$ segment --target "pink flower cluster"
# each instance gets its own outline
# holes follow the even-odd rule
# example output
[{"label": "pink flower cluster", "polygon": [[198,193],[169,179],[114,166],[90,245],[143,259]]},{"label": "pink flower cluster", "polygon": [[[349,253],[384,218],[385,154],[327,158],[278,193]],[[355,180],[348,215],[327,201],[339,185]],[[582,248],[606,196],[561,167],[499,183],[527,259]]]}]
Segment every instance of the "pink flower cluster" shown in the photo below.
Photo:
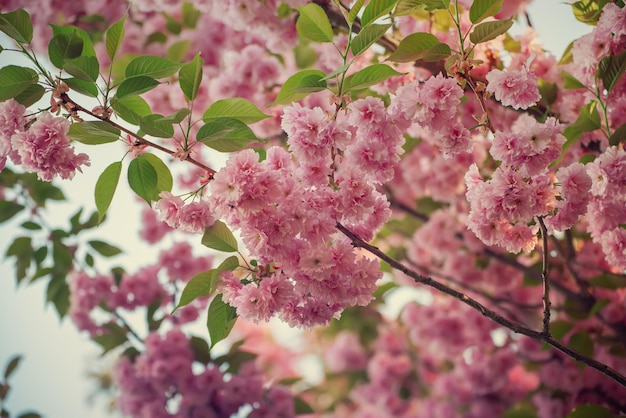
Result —
[{"label": "pink flower cluster", "polygon": [[158,220],[164,222],[172,228],[178,229],[184,232],[195,233],[203,233],[206,228],[212,225],[215,221],[208,204],[204,199],[186,204],[180,197],[172,195],[170,192],[164,191],[159,194],[160,200],[156,202],[155,208],[158,212]]},{"label": "pink flower cluster", "polygon": [[510,106],[516,109],[526,109],[536,104],[541,98],[538,86],[538,77],[523,66],[521,70],[513,70],[503,71],[496,69],[491,70],[486,77],[488,82],[487,91],[494,94],[496,99],[501,102],[503,106]]},{"label": "pink flower cluster", "polygon": [[269,148],[265,161],[259,162],[255,151],[245,150],[232,156],[224,169],[217,173],[210,185],[209,203],[217,215],[234,228],[240,229],[242,238],[251,254],[260,264],[276,266],[271,275],[256,275],[243,281],[229,273],[224,276],[222,287],[225,300],[237,308],[239,315],[252,320],[266,320],[276,314],[291,325],[308,326],[326,323],[347,306],[368,304],[380,273],[376,262],[357,255],[349,241],[334,228],[338,221],[366,240],[372,239],[374,232],[389,218],[388,202],[374,187],[391,179],[400,154],[403,141],[402,133],[379,99],[369,98],[352,103],[346,112],[332,118],[320,108],[308,108],[295,104],[285,109],[283,123],[291,153],[279,147]]},{"label": "pink flower cluster", "polygon": [[83,153],[76,155],[70,144],[70,140],[67,134],[71,122],[61,117],[54,117],[48,112],[43,112],[34,123],[24,130],[27,121],[24,116],[25,111],[24,107],[12,99],[5,102],[0,103],[0,170],[5,167],[7,156],[11,158],[15,164],[21,165],[26,171],[36,173],[41,180],[50,181],[56,176],[66,179],[71,179],[77,170],[82,172],[81,165],[90,166],[89,157]]},{"label": "pink flower cluster", "polygon": [[244,405],[252,410],[248,416],[253,417],[296,417],[292,394],[284,388],[276,385],[265,389],[262,375],[253,362],[245,362],[237,373],[225,373],[215,364],[202,365],[194,360],[189,338],[180,330],[175,328],[163,336],[153,332],[145,340],[145,352],[132,359],[123,355],[115,366],[114,379],[120,389],[117,405],[122,413],[134,418],[172,418],[176,417],[207,418],[229,417],[237,413]]},{"label": "pink flower cluster", "polygon": [[592,162],[587,165],[587,172],[591,178],[591,197],[586,216],[588,223],[588,229],[594,241],[600,243],[603,251],[606,255],[607,261],[621,269],[626,268],[626,230],[624,226],[626,222],[626,151],[613,146],[609,148]]},{"label": "pink flower cluster", "polygon": [[469,151],[471,147],[471,136],[469,131],[459,119],[457,110],[464,94],[462,89],[454,79],[439,74],[428,79],[421,85],[416,81],[407,84],[398,89],[390,107],[389,112],[397,122],[408,128],[411,124],[415,123],[425,131],[423,135],[413,135],[422,137],[438,147],[445,156],[453,156],[459,153]]}]

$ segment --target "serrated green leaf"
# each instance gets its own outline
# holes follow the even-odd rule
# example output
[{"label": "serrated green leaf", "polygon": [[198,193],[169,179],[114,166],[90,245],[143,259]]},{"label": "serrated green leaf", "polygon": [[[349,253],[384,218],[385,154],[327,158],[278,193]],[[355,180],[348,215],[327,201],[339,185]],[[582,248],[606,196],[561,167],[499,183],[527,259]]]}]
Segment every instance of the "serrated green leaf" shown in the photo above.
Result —
[{"label": "serrated green leaf", "polygon": [[215,119],[228,118],[236,119],[246,124],[251,124],[270,117],[272,117],[262,112],[252,103],[246,99],[242,98],[230,98],[216,101],[203,113],[203,122],[208,122]]},{"label": "serrated green leaf", "polygon": [[260,141],[250,128],[243,122],[239,120],[231,118],[220,118],[218,119],[210,119],[209,122],[200,128],[196,136],[196,140],[203,143],[211,148],[221,152],[235,152],[246,148],[250,143]]},{"label": "serrated green leaf", "polygon": [[125,72],[126,79],[142,76],[156,79],[169,77],[176,73],[182,65],[162,57],[145,55],[147,56],[139,56],[128,63]]},{"label": "serrated green leaf", "polygon": [[486,42],[494,39],[501,35],[505,34],[509,30],[513,24],[513,19],[508,19],[506,20],[485,22],[478,24],[470,34],[470,40],[473,44],[477,44]]},{"label": "serrated green leaf", "polygon": [[387,79],[402,74],[385,64],[374,64],[364,68],[348,77],[345,82],[345,91],[367,88],[377,84]]},{"label": "serrated green leaf", "polygon": [[120,131],[107,122],[101,121],[89,121],[85,122],[79,122],[71,124],[67,135],[73,140],[89,145],[94,145],[118,141],[120,135]]},{"label": "serrated green leaf", "polygon": [[395,62],[411,62],[422,58],[427,51],[440,43],[437,37],[429,33],[423,32],[418,32],[409,35],[403,39],[401,41],[397,49],[386,59]]},{"label": "serrated green leaf", "polygon": [[300,71],[294,74],[286,80],[272,105],[282,104],[285,105],[302,99],[310,94],[311,92],[304,92],[301,90],[297,90],[307,87],[319,87],[320,91],[326,88],[326,82],[322,80],[326,75],[321,70],[309,69]]},{"label": "serrated green leaf", "polygon": [[140,118],[139,126],[144,133],[149,135],[161,138],[170,138],[174,136],[174,128],[172,125],[172,123],[164,119],[163,115],[155,114],[151,114]]},{"label": "serrated green leaf", "polygon": [[583,404],[575,407],[565,418],[613,418],[614,416],[612,412],[608,409],[602,406],[591,404]]},{"label": "serrated green leaf", "polygon": [[422,59],[427,62],[435,62],[447,59],[451,54],[451,49],[447,44],[443,43],[439,43],[434,46],[424,53]]},{"label": "serrated green leaf", "polygon": [[215,291],[216,281],[216,269],[211,269],[197,274],[188,281],[183,290],[179,302],[171,313],[173,314],[176,310],[189,304],[198,298],[208,296]]},{"label": "serrated green leaf", "polygon": [[38,79],[37,73],[31,69],[13,65],[10,65],[0,68],[0,86],[3,86],[0,90],[0,101],[5,101],[9,99],[14,98],[22,93],[31,86],[36,84]]},{"label": "serrated green leaf", "polygon": [[96,183],[94,193],[95,202],[98,213],[98,224],[101,223],[111,203],[121,176],[122,163],[118,161],[110,164],[100,175]]},{"label": "serrated green leaf", "polygon": [[626,71],[626,50],[616,55],[610,55],[603,58],[598,65],[597,77],[601,78],[605,89],[610,93],[613,88]]},{"label": "serrated green leaf", "polygon": [[86,81],[76,78],[68,78],[63,80],[68,86],[72,90],[85,95],[92,97],[97,97],[99,93],[97,86],[94,82]]},{"label": "serrated green leaf", "polygon": [[479,23],[488,17],[494,16],[496,14],[502,9],[503,0],[474,0],[470,8],[470,21],[475,24]]},{"label": "serrated green leaf", "polygon": [[171,173],[167,165],[157,156],[153,154],[149,153],[145,153],[141,155],[145,159],[150,163],[155,170],[157,174],[157,188],[159,192],[164,191],[170,192],[172,190],[173,182],[173,178]]},{"label": "serrated green leaf", "polygon": [[112,24],[106,31],[105,36],[105,40],[106,50],[109,57],[111,61],[113,61],[118,51],[125,36],[125,30],[124,26],[126,18],[126,15],[118,21]]},{"label": "serrated green leaf", "polygon": [[0,223],[6,222],[23,210],[25,209],[25,206],[11,201],[4,200],[0,200]]},{"label": "serrated green leaf", "polygon": [[560,74],[561,74],[563,81],[563,88],[566,89],[576,89],[585,88],[585,85],[569,73],[563,70],[562,70]]},{"label": "serrated green leaf", "polygon": [[222,301],[222,294],[218,294],[212,301],[208,309],[207,322],[207,327],[211,342],[211,347],[213,347],[220,341],[227,337],[234,326],[237,319],[236,309]]},{"label": "serrated green leaf", "polygon": [[23,357],[22,355],[16,355],[8,362],[6,368],[5,366],[4,375],[3,374],[5,383],[14,372],[17,368],[19,364]]},{"label": "serrated green leaf", "polygon": [[236,252],[238,249],[238,244],[233,234],[226,224],[220,221],[216,221],[212,226],[206,228],[201,241],[204,246],[223,252]]},{"label": "serrated green leaf", "polygon": [[24,43],[28,44],[32,41],[33,29],[29,14],[24,9],[17,9],[17,10],[7,13],[0,14],[0,30],[13,39],[20,43]]},{"label": "serrated green leaf", "polygon": [[359,55],[365,51],[372,45],[380,39],[387,31],[391,26],[391,24],[381,25],[374,25],[374,24],[365,27],[356,35],[352,41],[350,47],[355,57]]},{"label": "serrated green leaf", "polygon": [[365,2],[365,0],[357,0],[352,6],[348,14],[348,24],[351,26],[358,16],[358,14],[363,6]]},{"label": "serrated green leaf", "polygon": [[57,68],[62,69],[66,60],[78,58],[81,54],[83,49],[83,40],[75,34],[58,34],[52,38],[48,46],[48,52],[51,63]]},{"label": "serrated green leaf", "polygon": [[307,39],[317,42],[333,42],[333,31],[329,20],[324,10],[316,4],[310,3],[305,6],[297,8],[300,14],[296,23],[296,29],[301,36]]},{"label": "serrated green leaf", "polygon": [[426,6],[422,2],[421,0],[400,0],[397,5],[393,13],[392,17],[408,16],[419,11],[424,10]]},{"label": "serrated green leaf", "polygon": [[390,13],[398,0],[371,0],[367,5],[363,11],[361,18],[361,22],[364,27],[375,21],[380,18]]},{"label": "serrated green leaf", "polygon": [[99,240],[88,240],[88,245],[101,255],[105,257],[112,257],[122,253],[122,250],[118,247],[103,241]]},{"label": "serrated green leaf", "polygon": [[131,188],[138,196],[142,198],[150,205],[150,201],[157,201],[159,192],[157,185],[157,172],[147,159],[141,157],[141,155],[131,161],[128,168],[128,182]]},{"label": "serrated green leaf", "polygon": [[130,95],[123,97],[114,97],[111,101],[111,106],[122,119],[134,125],[139,125],[141,118],[152,113],[150,106],[141,96]]},{"label": "serrated green leaf", "polygon": [[182,66],[179,72],[179,85],[185,96],[188,100],[193,101],[197,96],[202,79],[203,73],[202,69],[205,61],[201,58],[199,53],[197,53],[193,60]]},{"label": "serrated green leaf", "polygon": [[138,76],[123,80],[117,88],[116,97],[121,98],[130,95],[138,95],[146,92],[151,90],[161,83],[151,77],[143,76]]},{"label": "serrated green leaf", "polygon": [[87,81],[96,82],[99,76],[99,64],[96,57],[84,56],[77,57],[79,58],[64,60],[63,68],[67,73],[81,80]]},{"label": "serrated green leaf", "polygon": [[27,107],[31,106],[41,99],[45,93],[45,89],[41,85],[37,84],[32,84],[18,94],[14,98],[17,102]]}]

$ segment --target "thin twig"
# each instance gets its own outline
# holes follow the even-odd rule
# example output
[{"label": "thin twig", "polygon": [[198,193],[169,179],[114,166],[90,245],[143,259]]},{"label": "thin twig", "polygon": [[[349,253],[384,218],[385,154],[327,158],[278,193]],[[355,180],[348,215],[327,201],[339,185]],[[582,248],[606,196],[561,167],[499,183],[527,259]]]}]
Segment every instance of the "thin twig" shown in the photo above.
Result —
[{"label": "thin twig", "polygon": [[417,282],[429,286],[462,302],[478,311],[484,316],[496,323],[510,330],[515,333],[521,334],[546,343],[575,360],[579,361],[600,372],[626,388],[626,377],[607,365],[584,355],[560,342],[551,336],[518,324],[506,318],[487,308],[474,299],[443,284],[428,277],[421,275],[405,266],[387,255],[378,248],[369,244],[364,241],[351,231],[341,224],[337,223],[335,227],[352,241],[353,246],[364,249],[387,263],[393,268],[402,272]]},{"label": "thin twig", "polygon": [[551,306],[550,295],[549,267],[548,246],[548,236],[546,227],[542,217],[537,217],[540,226],[542,241],[542,280],[543,294],[542,298],[543,302],[543,324],[542,331],[546,336],[550,336],[550,310]]},{"label": "thin twig", "polygon": [[[71,105],[72,111],[79,111],[84,113],[99,120],[107,123],[125,133],[136,139],[140,144],[147,145],[170,155],[174,156],[175,152],[160,145],[152,142],[103,116],[97,115],[73,101],[66,93],[62,93],[61,96],[63,103]],[[215,174],[217,172],[205,164],[196,160],[189,155],[183,160],[191,163],[206,171],[211,175]]]}]

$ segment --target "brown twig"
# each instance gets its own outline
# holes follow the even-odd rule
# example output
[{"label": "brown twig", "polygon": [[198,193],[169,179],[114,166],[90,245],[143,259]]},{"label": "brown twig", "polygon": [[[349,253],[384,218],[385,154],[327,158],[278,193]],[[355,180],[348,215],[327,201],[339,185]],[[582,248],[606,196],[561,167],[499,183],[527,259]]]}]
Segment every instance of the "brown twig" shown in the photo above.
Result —
[{"label": "brown twig", "polygon": [[543,322],[542,331],[546,336],[550,336],[550,310],[551,306],[550,295],[549,267],[548,246],[548,236],[546,227],[542,217],[537,217],[540,226],[542,241],[542,280],[543,294],[542,298],[543,302]]},{"label": "brown twig", "polygon": [[387,255],[378,248],[365,242],[355,234],[344,226],[337,223],[336,228],[351,240],[353,246],[364,249],[387,263],[393,268],[404,273],[418,283],[431,287],[458,300],[476,310],[489,319],[515,333],[521,334],[546,343],[575,360],[579,361],[600,372],[626,388],[626,377],[607,365],[580,353],[541,331],[534,330],[516,323],[487,308],[474,299],[431,278],[419,274]]}]

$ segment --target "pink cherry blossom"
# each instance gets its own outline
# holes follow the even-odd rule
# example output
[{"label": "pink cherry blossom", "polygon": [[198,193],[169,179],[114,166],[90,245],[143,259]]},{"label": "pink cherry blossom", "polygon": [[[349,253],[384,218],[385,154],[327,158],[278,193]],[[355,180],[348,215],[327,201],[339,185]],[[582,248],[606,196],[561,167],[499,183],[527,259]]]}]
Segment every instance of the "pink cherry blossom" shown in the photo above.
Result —
[{"label": "pink cherry blossom", "polygon": [[26,108],[13,99],[11,99],[4,102],[0,102],[0,171],[4,168],[8,156],[17,164],[21,164],[21,160],[18,153],[14,150],[11,144],[11,138],[15,133],[24,131],[24,126],[27,122],[25,116]]},{"label": "pink cherry blossom", "polygon": [[510,106],[516,109],[526,109],[537,103],[541,98],[538,87],[538,78],[534,73],[530,72],[524,67],[520,70],[513,70],[503,71],[495,69],[489,72],[486,77],[488,82],[487,91],[493,93],[497,99],[505,106]]}]

